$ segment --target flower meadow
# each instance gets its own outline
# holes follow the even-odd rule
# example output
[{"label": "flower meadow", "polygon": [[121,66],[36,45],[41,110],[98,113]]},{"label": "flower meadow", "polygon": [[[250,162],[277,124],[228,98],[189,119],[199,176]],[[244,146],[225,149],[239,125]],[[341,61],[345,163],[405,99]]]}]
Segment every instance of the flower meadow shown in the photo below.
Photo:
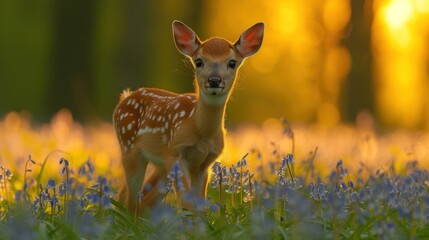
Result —
[{"label": "flower meadow", "polygon": [[[313,126],[292,125],[283,119],[270,119],[260,126],[240,126],[227,134],[227,147],[222,157],[211,166],[211,177],[208,188],[208,199],[186,199],[194,202],[195,210],[191,211],[181,208],[180,197],[191,198],[183,192],[182,173],[179,163],[175,164],[166,178],[159,186],[164,198],[155,208],[146,211],[143,217],[137,217],[115,199],[121,177],[118,146],[111,126],[107,123],[98,123],[93,126],[83,126],[75,122],[68,111],[62,111],[49,124],[33,126],[28,117],[14,113],[8,114],[0,123],[0,239],[253,239],[429,239],[429,190],[428,153],[429,135],[424,132],[404,132],[376,133],[369,116],[364,116],[352,126],[339,126],[332,128]],[[139,194],[136,199],[144,199],[145,195]]]}]

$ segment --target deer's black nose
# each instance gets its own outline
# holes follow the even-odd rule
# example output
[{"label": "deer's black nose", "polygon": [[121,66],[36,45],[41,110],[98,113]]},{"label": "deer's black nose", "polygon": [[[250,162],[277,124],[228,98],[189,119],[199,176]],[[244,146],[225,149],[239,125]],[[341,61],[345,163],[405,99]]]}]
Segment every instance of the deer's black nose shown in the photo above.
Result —
[{"label": "deer's black nose", "polygon": [[211,76],[210,78],[209,76],[208,82],[210,87],[215,88],[219,87],[221,82],[221,78],[217,76]]}]

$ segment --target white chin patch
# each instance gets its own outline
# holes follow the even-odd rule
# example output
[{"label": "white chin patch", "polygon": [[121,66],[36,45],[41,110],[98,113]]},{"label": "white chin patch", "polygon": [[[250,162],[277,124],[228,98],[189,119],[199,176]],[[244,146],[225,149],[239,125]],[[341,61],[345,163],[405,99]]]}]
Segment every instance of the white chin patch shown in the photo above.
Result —
[{"label": "white chin patch", "polygon": [[223,88],[209,88],[211,87],[207,88],[207,91],[209,95],[218,95],[222,93]]},{"label": "white chin patch", "polygon": [[209,105],[219,105],[224,104],[226,100],[228,95],[223,93],[221,88],[208,88],[207,91],[202,92],[201,95],[202,98],[205,103]]}]

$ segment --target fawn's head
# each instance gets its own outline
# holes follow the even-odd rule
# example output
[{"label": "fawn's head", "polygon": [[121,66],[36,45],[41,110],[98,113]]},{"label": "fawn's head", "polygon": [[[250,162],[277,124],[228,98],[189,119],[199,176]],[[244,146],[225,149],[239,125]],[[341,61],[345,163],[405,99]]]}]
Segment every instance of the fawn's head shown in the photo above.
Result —
[{"label": "fawn's head", "polygon": [[256,53],[259,49],[262,43],[264,31],[264,23],[258,23],[243,32],[236,42],[232,43],[222,38],[211,38],[205,41],[201,41],[192,29],[179,21],[173,21],[173,33],[176,46],[180,52],[191,59],[195,69],[196,85],[198,93],[207,104],[213,105],[217,105],[225,103],[233,87],[237,72],[244,59]]}]

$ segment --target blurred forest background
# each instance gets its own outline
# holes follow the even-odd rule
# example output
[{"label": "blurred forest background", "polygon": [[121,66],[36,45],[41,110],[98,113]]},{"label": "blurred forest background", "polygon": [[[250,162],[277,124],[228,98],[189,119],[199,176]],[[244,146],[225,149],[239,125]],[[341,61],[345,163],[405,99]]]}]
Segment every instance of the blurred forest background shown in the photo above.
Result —
[{"label": "blurred forest background", "polygon": [[128,87],[134,89],[144,86],[162,88],[177,92],[193,92],[193,71],[175,48],[172,36],[171,23],[175,19],[185,22],[203,39],[213,36],[221,36],[233,41],[246,29],[260,20],[266,23],[266,33],[261,51],[248,60],[241,71],[237,88],[227,110],[228,125],[233,126],[242,122],[262,122],[265,118],[283,116],[294,122],[317,123],[327,126],[333,126],[341,122],[354,122],[360,112],[369,112],[383,128],[429,129],[429,0],[272,0],[266,1],[254,0],[242,1],[220,0],[215,1],[201,0],[165,0],[153,1],[131,0],[116,1],[110,0],[7,0],[0,3],[0,118],[10,111],[26,112],[39,122],[47,121],[61,108],[68,108],[78,120],[86,122],[97,120],[109,121],[121,90]]}]

